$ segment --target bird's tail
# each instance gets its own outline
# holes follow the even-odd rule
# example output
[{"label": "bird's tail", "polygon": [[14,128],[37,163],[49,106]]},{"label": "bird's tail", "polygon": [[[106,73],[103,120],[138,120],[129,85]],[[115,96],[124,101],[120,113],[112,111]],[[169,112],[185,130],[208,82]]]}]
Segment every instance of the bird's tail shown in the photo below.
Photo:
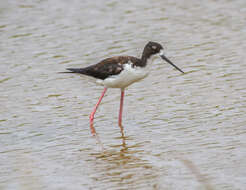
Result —
[{"label": "bird's tail", "polygon": [[77,73],[84,74],[85,70],[84,72],[84,69],[78,68],[68,68],[66,69],[70,71],[62,72],[58,72],[61,73]]}]

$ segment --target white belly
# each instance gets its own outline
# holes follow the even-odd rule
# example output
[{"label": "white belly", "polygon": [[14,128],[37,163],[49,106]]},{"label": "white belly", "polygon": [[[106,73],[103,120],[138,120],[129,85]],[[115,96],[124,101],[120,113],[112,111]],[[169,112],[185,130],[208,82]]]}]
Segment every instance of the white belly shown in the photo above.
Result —
[{"label": "white belly", "polygon": [[135,82],[136,82],[144,78],[148,75],[148,72],[146,67],[143,68],[139,67],[132,68],[130,64],[125,64],[124,67],[124,69],[120,74],[112,76],[103,80],[97,80],[97,84],[98,83],[105,86],[105,87],[112,88],[119,88],[123,89]]}]

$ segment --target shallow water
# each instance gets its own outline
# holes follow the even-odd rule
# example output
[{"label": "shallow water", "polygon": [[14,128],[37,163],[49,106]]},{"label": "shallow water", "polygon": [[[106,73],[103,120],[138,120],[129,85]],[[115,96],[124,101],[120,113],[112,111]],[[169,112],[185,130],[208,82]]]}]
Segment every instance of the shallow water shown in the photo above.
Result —
[{"label": "shallow water", "polygon": [[[246,35],[246,2],[242,0],[231,1],[227,0],[215,1],[170,1],[152,0],[122,1],[108,0],[87,1],[71,0],[19,1],[13,0],[0,2],[0,123],[0,189],[167,189],[246,189],[246,183],[246,116],[246,67],[245,63]],[[173,62],[185,71],[184,76],[157,57],[150,68],[151,72],[148,78],[129,87],[126,92],[123,120],[124,134],[123,137],[117,124],[120,95],[119,89],[109,89],[96,114],[94,124],[99,138],[92,137],[89,128],[89,115],[104,88],[95,85],[90,78],[76,75],[61,75],[56,72],[64,71],[66,67],[82,67],[93,64],[106,57],[117,55],[129,55],[140,56],[143,47],[149,40],[156,41],[164,45],[166,54]]]}]

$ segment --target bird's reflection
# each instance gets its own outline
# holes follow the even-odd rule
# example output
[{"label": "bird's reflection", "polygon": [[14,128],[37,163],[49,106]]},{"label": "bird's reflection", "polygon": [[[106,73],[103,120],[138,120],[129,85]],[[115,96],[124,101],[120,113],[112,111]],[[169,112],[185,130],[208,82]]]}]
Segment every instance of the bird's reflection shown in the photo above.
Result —
[{"label": "bird's reflection", "polygon": [[[100,146],[102,151],[103,151],[105,150],[101,140],[100,139],[100,138],[96,131],[93,123],[90,123],[90,129],[93,137],[95,137],[97,144]],[[124,129],[123,125],[119,125],[120,129],[121,135],[120,139],[122,140],[122,147],[125,148],[126,146],[126,141],[125,143],[126,137],[125,139]]]},{"label": "bird's reflection", "polygon": [[[141,155],[144,150],[142,147],[144,143],[136,143],[129,145],[131,143],[137,141],[132,137],[125,135],[123,126],[120,126],[120,132],[122,133],[113,139],[121,140],[117,144],[111,145],[101,151],[97,153],[93,152],[90,153],[90,157],[96,159],[91,159],[90,161],[93,168],[94,174],[93,178],[101,183],[106,184],[110,187],[114,186],[121,188],[135,187],[142,183],[146,183],[155,184],[158,186],[158,173],[155,167],[152,166],[148,161],[141,159]],[[97,142],[102,148],[103,146],[100,139],[95,130],[94,131],[94,135],[97,140]]]},{"label": "bird's reflection", "polygon": [[122,125],[119,125],[121,133],[122,145],[123,148],[126,148],[126,144],[125,140],[126,140],[124,132],[124,129]]},{"label": "bird's reflection", "polygon": [[104,152],[104,147],[97,133],[93,124],[94,123],[90,123],[91,135],[92,133],[93,137],[95,137],[97,143],[100,147],[102,152],[103,150]]}]

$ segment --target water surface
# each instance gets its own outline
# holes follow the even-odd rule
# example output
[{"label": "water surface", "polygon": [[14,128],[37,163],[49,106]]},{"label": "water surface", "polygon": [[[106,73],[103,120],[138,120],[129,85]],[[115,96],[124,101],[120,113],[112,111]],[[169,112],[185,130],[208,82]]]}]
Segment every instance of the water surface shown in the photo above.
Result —
[{"label": "water surface", "polygon": [[[242,0],[231,1],[227,0],[213,1],[186,1],[136,0],[121,1],[109,0],[86,1],[73,0],[19,1],[14,0],[0,2],[0,103],[0,189],[110,189],[224,189],[246,189],[246,132],[246,74],[245,55],[246,43],[246,2]],[[90,78],[76,75],[61,75],[56,72],[64,71],[66,67],[83,67],[93,64],[106,57],[118,55],[129,55],[140,56],[144,45],[150,40],[160,42],[165,48],[166,55],[177,65],[185,71],[184,76],[157,57],[150,68],[151,72],[148,78],[129,87],[126,92],[123,120],[124,138],[117,124],[120,95],[119,89],[109,89],[96,114],[94,125],[101,143],[89,133],[89,115],[104,88],[95,85]]]}]

